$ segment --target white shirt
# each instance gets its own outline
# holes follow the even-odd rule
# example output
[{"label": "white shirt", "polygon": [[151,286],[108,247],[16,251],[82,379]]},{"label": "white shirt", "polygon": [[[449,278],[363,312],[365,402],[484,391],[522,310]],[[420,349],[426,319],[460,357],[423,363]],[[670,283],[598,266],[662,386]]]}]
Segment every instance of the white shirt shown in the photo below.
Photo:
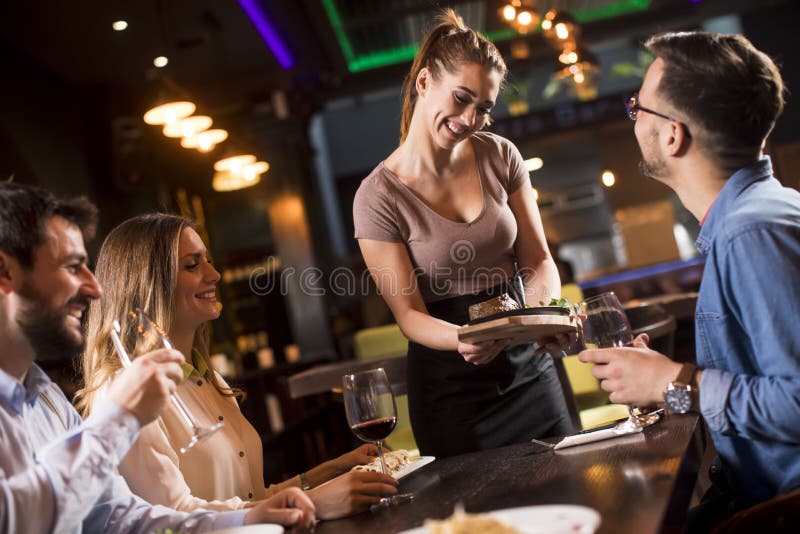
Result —
[{"label": "white shirt", "polygon": [[93,414],[84,422],[63,394],[38,366],[33,365],[22,383],[0,369],[0,517],[0,533],[156,532],[171,529],[183,532],[204,531],[243,525],[244,512],[217,514],[201,511],[190,514],[180,513],[161,506],[153,506],[132,494],[116,470],[120,457],[124,455],[137,434],[139,424],[133,415],[111,402],[99,404]]},{"label": "white shirt", "polygon": [[[189,442],[191,432],[184,420],[171,403],[159,419],[143,428],[138,438],[122,461],[119,470],[134,492],[149,502],[185,511],[201,508],[217,510],[230,510],[243,508],[247,501],[263,499],[286,487],[300,485],[297,477],[266,489],[263,477],[263,451],[259,435],[242,414],[234,398],[222,396],[207,379],[200,377],[196,372],[177,387],[177,393],[201,426],[210,426],[222,421],[225,425],[213,435],[200,442],[184,454],[179,453],[180,448]],[[216,378],[224,388],[229,387],[218,373]],[[105,388],[98,393],[98,398],[106,392]]]}]

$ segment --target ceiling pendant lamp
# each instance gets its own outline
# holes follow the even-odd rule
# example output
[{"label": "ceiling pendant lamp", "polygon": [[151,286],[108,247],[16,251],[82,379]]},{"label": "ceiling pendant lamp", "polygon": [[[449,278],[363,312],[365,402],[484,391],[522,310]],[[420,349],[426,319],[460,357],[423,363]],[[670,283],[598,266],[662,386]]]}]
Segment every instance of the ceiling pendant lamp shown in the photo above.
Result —
[{"label": "ceiling pendant lamp", "polygon": [[568,44],[575,47],[580,33],[580,28],[573,16],[566,12],[552,9],[545,14],[541,24],[544,38],[559,48]]},{"label": "ceiling pendant lamp", "polygon": [[163,125],[172,124],[193,114],[196,109],[196,105],[190,101],[172,101],[157,105],[147,111],[143,117],[144,122],[151,125]]},{"label": "ceiling pendant lamp", "polygon": [[217,191],[231,191],[241,189],[255,185],[260,182],[261,175],[269,170],[269,163],[262,161],[256,161],[256,157],[251,154],[239,154],[226,157],[216,162],[214,166],[215,172],[212,182],[212,187]]},{"label": "ceiling pendant lamp", "polygon": [[190,137],[195,135],[210,128],[213,122],[211,117],[203,115],[193,115],[175,122],[166,124],[163,129],[163,133],[166,137],[175,138]]},{"label": "ceiling pendant lamp", "polygon": [[204,153],[212,151],[216,145],[226,140],[228,136],[228,132],[223,129],[209,129],[191,136],[182,138],[181,141],[181,146],[188,149],[196,149]]},{"label": "ceiling pendant lamp", "polygon": [[238,154],[226,157],[217,161],[214,165],[215,171],[228,171],[234,174],[240,174],[245,166],[256,162],[256,157],[251,154]]}]

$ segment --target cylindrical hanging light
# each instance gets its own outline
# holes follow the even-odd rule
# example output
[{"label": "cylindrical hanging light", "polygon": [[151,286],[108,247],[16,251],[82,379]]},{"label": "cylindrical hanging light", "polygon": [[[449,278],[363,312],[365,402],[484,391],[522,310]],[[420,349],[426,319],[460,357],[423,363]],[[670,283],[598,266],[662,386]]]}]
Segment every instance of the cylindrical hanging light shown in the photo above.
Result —
[{"label": "cylindrical hanging light", "polygon": [[270,167],[268,163],[263,161],[258,161],[256,162],[245,166],[242,170],[242,176],[245,181],[253,181],[262,174],[268,171]]},{"label": "cylindrical hanging light", "polygon": [[185,118],[173,123],[164,125],[163,134],[167,137],[173,138],[186,137],[190,137],[208,129],[212,125],[213,121],[210,116],[200,115],[196,115]]},{"label": "cylindrical hanging light", "polygon": [[228,136],[228,132],[223,129],[210,129],[196,134],[192,136],[181,139],[181,146],[188,149],[196,149],[202,152],[208,152],[214,148],[214,146],[226,140]]},{"label": "cylindrical hanging light", "polygon": [[229,171],[216,171],[212,181],[212,186],[215,191],[223,192],[237,190],[253,186],[260,182],[260,175],[256,174],[251,180],[246,180],[239,174],[233,174]]},{"label": "cylindrical hanging light", "polygon": [[193,114],[196,109],[196,105],[192,102],[188,101],[173,101],[158,105],[148,110],[143,117],[144,122],[151,125],[161,125],[172,124]]},{"label": "cylindrical hanging light", "polygon": [[256,161],[256,157],[251,154],[239,154],[232,156],[226,157],[217,161],[214,165],[215,171],[228,171],[234,174],[240,174],[244,166],[248,165]]}]

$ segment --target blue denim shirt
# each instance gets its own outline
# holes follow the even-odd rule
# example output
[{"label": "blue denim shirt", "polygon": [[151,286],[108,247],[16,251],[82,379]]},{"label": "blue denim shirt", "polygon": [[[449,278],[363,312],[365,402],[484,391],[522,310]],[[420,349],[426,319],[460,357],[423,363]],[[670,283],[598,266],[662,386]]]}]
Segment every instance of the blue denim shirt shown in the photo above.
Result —
[{"label": "blue denim shirt", "polygon": [[747,500],[762,500],[800,486],[800,308],[800,194],[793,189],[785,188],[773,177],[770,158],[765,157],[733,174],[725,184],[710,210],[696,242],[698,250],[707,257],[696,310],[696,343],[698,366],[704,369],[700,385],[700,409],[707,423],[727,476],[737,494]]},{"label": "blue denim shirt", "polygon": [[161,506],[153,506],[131,493],[123,478],[117,472],[116,467],[138,435],[139,425],[135,417],[113,402],[104,403],[84,422],[63,394],[38,366],[32,365],[22,383],[0,369],[0,501],[0,532],[6,533],[161,532],[171,529],[182,532],[198,532],[242,526],[246,511],[215,513],[199,510],[186,514]]}]

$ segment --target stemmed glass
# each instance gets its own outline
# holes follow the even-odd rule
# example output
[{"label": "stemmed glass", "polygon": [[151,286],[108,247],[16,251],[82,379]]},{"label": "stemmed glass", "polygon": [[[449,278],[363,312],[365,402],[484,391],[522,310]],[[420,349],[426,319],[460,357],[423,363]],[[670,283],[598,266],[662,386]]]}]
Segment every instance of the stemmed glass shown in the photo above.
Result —
[{"label": "stemmed glass", "polygon": [[[172,344],[164,330],[140,309],[138,308],[134,311],[129,311],[128,332],[126,338],[132,341],[133,348],[131,353],[140,354],[162,348],[173,349]],[[202,427],[177,394],[172,394],[170,398],[183,420],[190,429],[192,434],[189,443],[180,448],[180,453],[184,454],[198,443],[213,434],[225,425],[221,421],[209,427]],[[110,334],[117,353],[124,367],[128,367],[132,365],[131,359],[121,339],[122,329],[119,321],[115,320]]]},{"label": "stemmed glass", "polygon": [[[634,337],[623,307],[613,292],[607,292],[584,300],[578,306],[578,312],[583,319],[582,337],[585,345],[592,345],[598,348],[627,347],[633,345]],[[629,419],[618,424],[615,429],[620,432],[626,432],[639,430],[656,422],[660,417],[658,413],[644,414],[636,414],[635,407],[628,405]]]},{"label": "stemmed glass", "polygon": [[[388,474],[383,454],[383,447],[382,440],[389,436],[394,429],[397,421],[395,401],[388,378],[383,368],[377,368],[343,376],[343,397],[348,424],[355,435],[363,441],[376,443],[382,474]],[[381,505],[390,505],[413,498],[413,494],[403,494],[381,500]]]}]

